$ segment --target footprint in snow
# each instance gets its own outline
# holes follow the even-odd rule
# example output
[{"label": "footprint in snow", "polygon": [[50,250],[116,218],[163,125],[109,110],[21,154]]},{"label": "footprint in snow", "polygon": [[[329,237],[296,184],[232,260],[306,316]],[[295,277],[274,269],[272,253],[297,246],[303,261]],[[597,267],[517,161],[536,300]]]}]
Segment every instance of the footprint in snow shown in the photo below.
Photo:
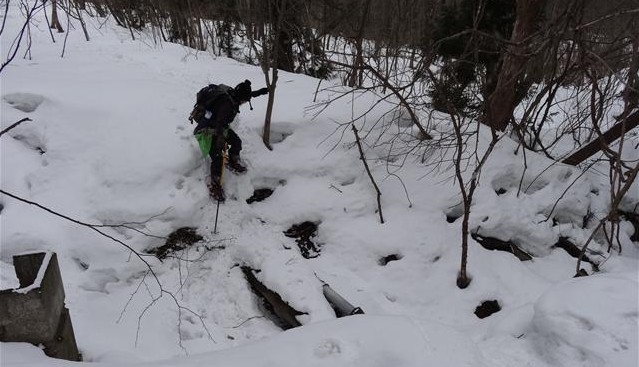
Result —
[{"label": "footprint in snow", "polygon": [[342,352],[342,347],[339,341],[332,339],[324,339],[314,350],[314,355],[320,358],[327,358],[333,356],[339,356]]},{"label": "footprint in snow", "polygon": [[120,278],[116,276],[116,270],[112,268],[106,268],[104,269],[98,269],[90,272],[87,277],[86,281],[80,285],[80,288],[87,291],[99,292],[103,293],[108,294],[107,285],[110,283],[114,283],[120,281]]},{"label": "footprint in snow", "polygon": [[45,98],[41,95],[29,93],[11,93],[9,94],[5,94],[2,98],[10,105],[14,108],[26,113],[34,112],[41,104]]},{"label": "footprint in snow", "polygon": [[283,142],[287,138],[293,134],[295,125],[291,123],[279,122],[281,123],[273,123],[271,126],[270,136],[270,140],[271,144],[277,144]]}]

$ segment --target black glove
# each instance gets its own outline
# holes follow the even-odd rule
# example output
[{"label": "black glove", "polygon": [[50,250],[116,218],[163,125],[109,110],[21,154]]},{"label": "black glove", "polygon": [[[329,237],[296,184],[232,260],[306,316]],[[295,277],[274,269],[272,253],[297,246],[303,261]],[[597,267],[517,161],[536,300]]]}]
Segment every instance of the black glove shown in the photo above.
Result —
[{"label": "black glove", "polygon": [[267,94],[268,92],[269,94],[269,89],[265,87],[258,90],[254,91],[251,92],[251,97],[255,97]]}]

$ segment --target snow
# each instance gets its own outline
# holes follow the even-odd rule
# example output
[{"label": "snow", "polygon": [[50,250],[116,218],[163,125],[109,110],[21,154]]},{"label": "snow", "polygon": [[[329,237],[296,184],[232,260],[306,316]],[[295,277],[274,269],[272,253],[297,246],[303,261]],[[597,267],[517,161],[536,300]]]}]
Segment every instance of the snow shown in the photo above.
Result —
[{"label": "snow", "polygon": [[[34,280],[32,284],[27,285],[26,287],[15,289],[14,292],[22,294],[25,294],[34,289],[40,288],[46,271],[48,269],[50,261],[52,257],[53,253],[49,251],[46,252],[39,269]],[[26,255],[24,254],[18,254],[21,255]]]},{"label": "snow", "polygon": [[[563,283],[547,291],[535,304],[532,327],[539,336],[536,341],[550,364],[558,365],[591,366],[609,365],[614,366],[631,366],[639,361],[636,347],[639,343],[639,336],[637,332],[638,312],[629,310],[626,305],[636,303],[639,298],[638,292],[639,286],[635,274],[613,274],[595,275],[587,279],[578,278],[572,281]],[[590,305],[588,307],[574,307],[574,303]]]},{"label": "snow", "polygon": [[[161,246],[170,232],[185,226],[195,227],[205,240],[162,262],[152,257],[137,258],[127,248],[93,231],[5,195],[1,197],[0,289],[17,287],[11,256],[28,251],[56,251],[75,333],[84,361],[101,366],[302,365],[314,366],[637,366],[639,244],[630,240],[632,229],[626,221],[619,236],[624,251],[611,253],[597,236],[588,255],[602,261],[600,274],[574,279],[576,260],[553,246],[561,236],[583,244],[597,224],[595,219],[582,229],[582,218],[589,212],[601,219],[609,203],[607,168],[583,175],[581,169],[558,164],[528,152],[525,166],[514,142],[503,138],[482,173],[469,224],[482,235],[512,241],[536,257],[526,263],[505,252],[487,251],[471,239],[468,263],[472,284],[464,291],[454,286],[461,254],[460,220],[448,224],[445,216],[461,200],[450,170],[431,171],[412,157],[394,163],[387,145],[364,141],[367,159],[382,193],[384,224],[379,223],[374,188],[361,162],[351,131],[340,126],[379,101],[372,93],[336,101],[319,116],[313,108],[317,79],[281,72],[274,105],[272,152],[261,143],[266,97],[253,99],[253,111],[244,106],[233,127],[243,140],[242,156],[249,168],[247,175],[224,174],[228,201],[219,208],[218,233],[213,233],[216,208],[207,195],[208,161],[202,158],[187,120],[197,90],[210,82],[234,85],[248,78],[256,89],[264,85],[260,68],[166,43],[156,47],[144,33],[132,41],[129,33],[109,20],[86,17],[92,41],[86,42],[78,25],[69,34],[64,57],[60,57],[64,34],[57,34],[53,44],[41,12],[32,28],[31,58],[17,58],[2,71],[2,129],[25,117],[32,118],[1,137],[1,189],[87,224],[123,226],[97,228],[140,252]],[[255,276],[300,312],[301,327],[284,331],[271,321],[241,272],[242,265],[262,270]],[[1,366],[71,366],[69,362],[50,359],[37,347],[20,343],[0,343]],[[312,259],[303,259],[293,240],[282,233],[303,220],[319,223],[315,243],[321,246],[321,255]],[[375,123],[389,108],[381,102],[358,127],[362,132],[375,126],[369,138],[400,132],[413,137],[417,130],[409,124],[388,128]],[[337,319],[321,292],[324,282],[367,314]],[[1,44],[10,44],[22,21],[13,2]],[[502,310],[484,319],[476,318],[473,310],[485,300],[498,300]],[[266,187],[275,190],[265,201],[246,204],[253,190]],[[631,211],[639,196],[637,183],[625,197],[624,208]],[[326,101],[343,87],[319,92],[317,101]],[[625,157],[639,157],[635,145],[626,143]],[[402,258],[380,266],[379,259],[394,254]]]},{"label": "snow", "polygon": [[[238,366],[298,366],[302,360],[305,366],[347,366],[362,367],[395,365],[400,366],[422,366],[423,360],[442,361],[457,366],[475,366],[482,358],[475,346],[460,333],[436,323],[423,321],[419,322],[402,316],[378,316],[358,315],[337,321],[321,322],[302,328],[289,330],[272,338],[241,347],[214,353],[207,353],[186,357],[180,357],[158,362],[135,364],[130,364],[129,357],[107,356],[91,365],[100,366],[143,366],[147,365],[164,366],[194,366],[215,365]],[[20,343],[7,343],[2,345],[5,350],[7,363],[28,361],[30,366],[56,366],[77,365],[74,363],[52,363],[51,359],[43,358],[39,349]],[[391,335],[402,335],[402,338],[388,337]],[[464,354],[455,352],[464,349]],[[30,355],[26,359],[19,355]]]}]

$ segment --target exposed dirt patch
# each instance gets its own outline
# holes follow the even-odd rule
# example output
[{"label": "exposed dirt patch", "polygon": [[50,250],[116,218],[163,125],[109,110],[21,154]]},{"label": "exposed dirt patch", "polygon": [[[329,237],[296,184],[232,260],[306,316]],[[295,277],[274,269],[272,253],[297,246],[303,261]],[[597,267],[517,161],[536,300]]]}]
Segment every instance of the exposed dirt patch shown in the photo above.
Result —
[{"label": "exposed dirt patch", "polygon": [[495,193],[499,196],[504,194],[508,191],[505,188],[501,187],[497,189],[496,188]]},{"label": "exposed dirt patch", "polygon": [[245,201],[249,204],[253,203],[254,202],[260,202],[271,196],[274,191],[273,189],[267,188],[261,188],[255,190],[253,195],[248,199]]},{"label": "exposed dirt patch", "polygon": [[487,300],[482,302],[479,306],[477,306],[474,313],[478,318],[482,319],[487,317],[501,310],[501,306],[497,300]]},{"label": "exposed dirt patch", "polygon": [[378,260],[378,264],[381,266],[386,266],[389,262],[396,261],[397,261],[403,258],[404,257],[400,254],[391,254],[381,258]]},{"label": "exposed dirt patch", "polygon": [[196,243],[202,241],[203,237],[197,233],[196,229],[192,227],[183,227],[176,230],[169,235],[164,245],[150,250],[148,252],[154,254],[161,260],[166,258],[170,254],[184,249],[191,246]]},{"label": "exposed dirt patch", "polygon": [[293,225],[287,230],[283,232],[285,236],[296,239],[296,242],[300,250],[302,256],[307,259],[316,257],[320,255],[320,246],[315,244],[311,239],[316,237],[319,223],[308,221],[307,221]]},{"label": "exposed dirt patch", "polygon": [[454,223],[457,219],[462,217],[464,214],[464,208],[462,204],[458,204],[448,208],[448,209],[444,214],[446,215],[446,219],[448,223]]},{"label": "exposed dirt patch", "polygon": [[454,223],[457,219],[461,217],[462,216],[451,215],[453,214],[447,214],[446,217],[446,221],[449,223]]},{"label": "exposed dirt patch", "polygon": [[250,204],[263,201],[272,195],[273,193],[278,187],[286,185],[287,181],[283,179],[275,177],[256,177],[250,181],[255,189],[253,194],[250,198],[245,201]]}]

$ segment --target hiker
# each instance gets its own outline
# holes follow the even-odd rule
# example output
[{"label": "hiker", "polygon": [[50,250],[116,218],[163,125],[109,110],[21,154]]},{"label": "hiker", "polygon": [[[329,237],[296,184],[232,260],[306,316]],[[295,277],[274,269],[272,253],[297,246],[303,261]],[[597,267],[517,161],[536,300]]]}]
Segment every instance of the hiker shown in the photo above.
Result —
[{"label": "hiker", "polygon": [[197,95],[197,102],[189,119],[197,123],[194,133],[204,157],[208,154],[211,158],[211,179],[208,185],[210,195],[215,199],[224,202],[225,196],[221,181],[223,166],[225,143],[229,145],[227,167],[232,171],[239,174],[246,172],[246,168],[240,160],[240,152],[242,148],[242,142],[239,136],[231,129],[230,125],[239,111],[239,106],[247,102],[253,97],[261,96],[268,93],[268,88],[263,88],[252,92],[250,80],[245,80],[234,88],[221,84],[217,85],[211,84],[201,89]]}]

